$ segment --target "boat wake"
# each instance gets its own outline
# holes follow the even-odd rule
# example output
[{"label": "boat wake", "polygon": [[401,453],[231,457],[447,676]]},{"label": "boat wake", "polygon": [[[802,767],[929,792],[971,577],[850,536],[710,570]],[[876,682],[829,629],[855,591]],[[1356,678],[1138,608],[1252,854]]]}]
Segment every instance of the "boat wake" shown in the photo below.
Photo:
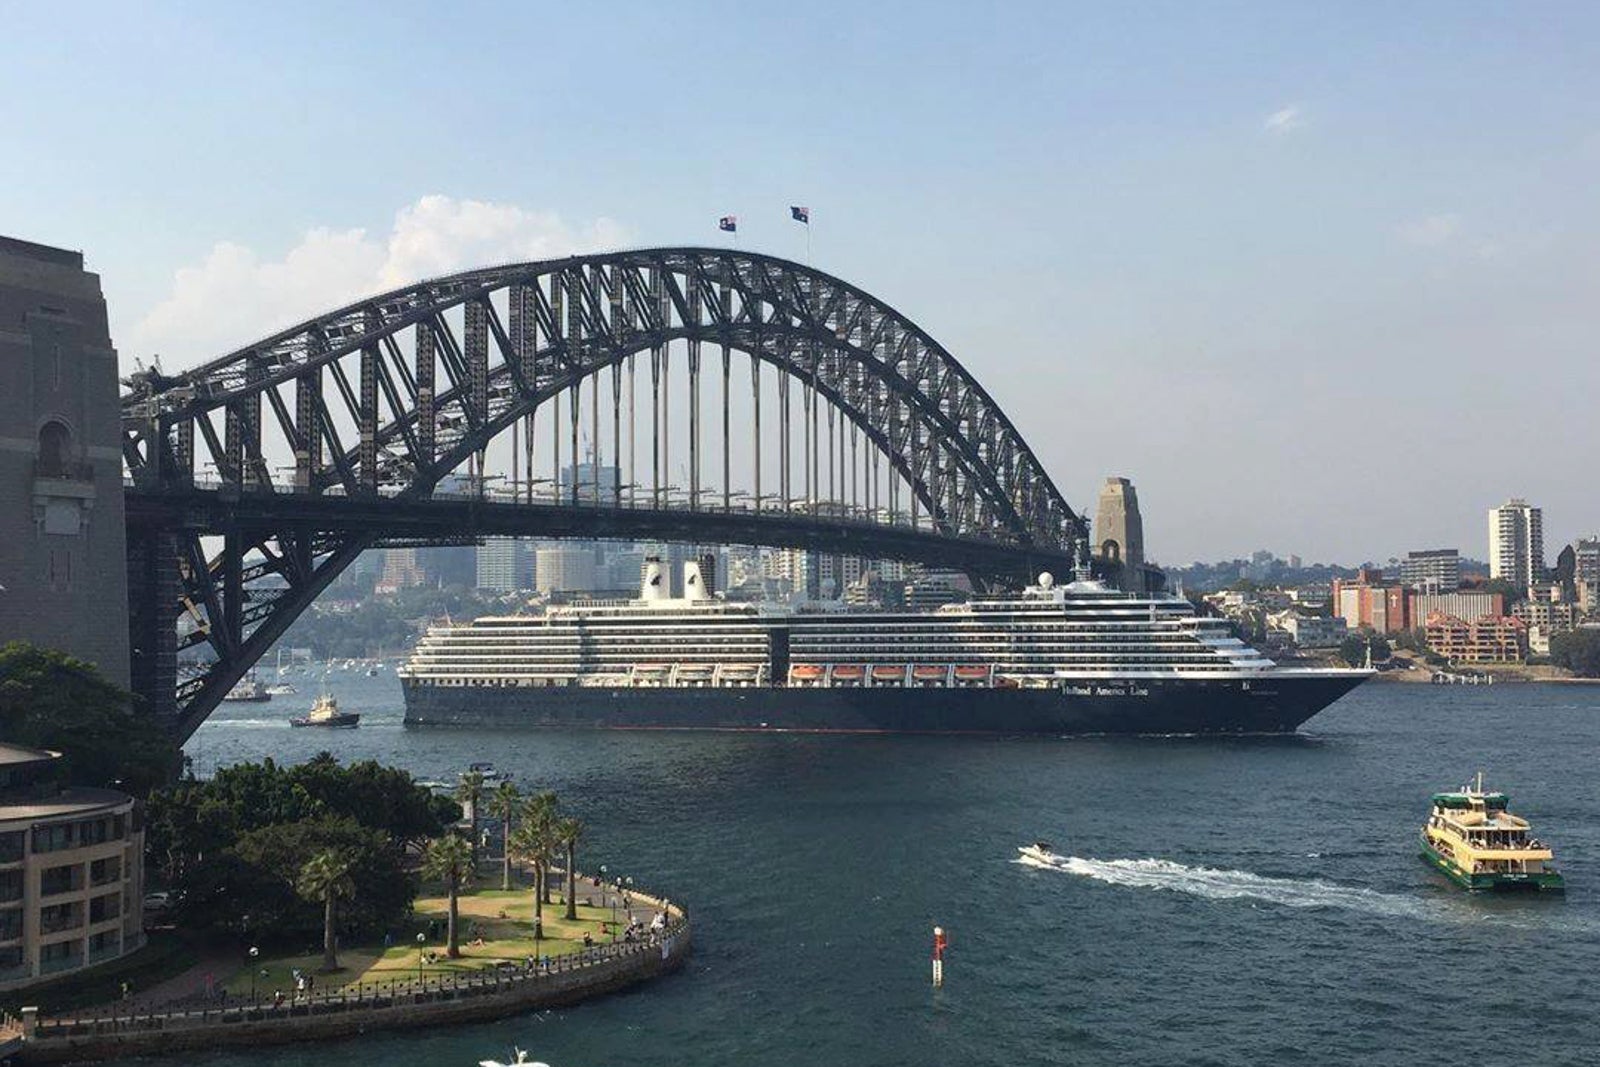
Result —
[{"label": "boat wake", "polygon": [[1047,861],[1025,855],[1016,861],[1022,865],[1070,874],[1113,885],[1169,891],[1214,900],[1248,899],[1293,908],[1336,908],[1396,917],[1438,917],[1424,902],[1371,890],[1309,879],[1274,878],[1244,871],[1192,866],[1156,858],[1103,860],[1073,856],[1056,856]]}]

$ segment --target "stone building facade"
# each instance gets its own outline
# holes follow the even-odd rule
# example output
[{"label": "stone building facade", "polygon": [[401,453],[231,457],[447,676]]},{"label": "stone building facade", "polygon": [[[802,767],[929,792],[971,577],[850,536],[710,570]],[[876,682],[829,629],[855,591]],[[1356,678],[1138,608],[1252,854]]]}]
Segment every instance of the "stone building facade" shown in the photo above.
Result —
[{"label": "stone building facade", "polygon": [[129,627],[117,357],[111,343],[98,276],[84,270],[82,254],[0,236],[0,587],[0,642],[17,639],[67,652],[96,665],[107,678],[122,686],[129,685]]}]

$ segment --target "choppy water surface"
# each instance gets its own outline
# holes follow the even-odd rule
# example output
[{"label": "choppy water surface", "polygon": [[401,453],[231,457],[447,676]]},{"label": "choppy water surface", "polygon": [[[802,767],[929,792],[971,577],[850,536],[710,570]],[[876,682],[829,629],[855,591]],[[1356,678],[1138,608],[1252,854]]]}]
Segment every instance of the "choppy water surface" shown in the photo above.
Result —
[{"label": "choppy water surface", "polygon": [[[334,676],[341,705],[366,716],[356,732],[290,731],[285,719],[309,705],[309,692],[265,705],[225,706],[189,746],[201,770],[243,758],[302,759],[327,746],[342,758],[379,757],[427,778],[451,778],[472,760],[491,759],[523,784],[553,787],[592,827],[584,856],[690,902],[698,949],[686,971],[628,995],[505,1022],[319,1047],[212,1056],[202,1064],[469,1065],[519,1044],[554,1067],[842,1064],[1192,1064],[1459,1063],[1455,1041],[1473,1041],[1477,1063],[1590,1063],[1600,1047],[1600,1023],[1591,996],[1600,963],[1600,688],[1568,686],[1456,688],[1368,685],[1310,723],[1299,737],[1267,740],[961,739],[406,730],[394,677]],[[1480,766],[1558,850],[1570,883],[1566,899],[1472,898],[1449,888],[1417,859],[1414,842],[1432,790],[1459,784]],[[929,929],[939,922],[953,939],[944,989],[928,988]],[[1016,847],[1038,838],[1053,840],[1060,858],[1048,865],[1019,861]]]}]

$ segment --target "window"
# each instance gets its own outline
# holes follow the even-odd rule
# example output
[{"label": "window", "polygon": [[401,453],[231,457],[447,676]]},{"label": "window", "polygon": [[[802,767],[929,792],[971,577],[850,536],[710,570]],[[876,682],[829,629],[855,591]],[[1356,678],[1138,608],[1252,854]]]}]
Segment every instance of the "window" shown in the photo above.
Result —
[{"label": "window", "polygon": [[12,909],[0,910],[0,941],[7,941],[14,940],[23,936],[23,918],[21,909]]},{"label": "window", "polygon": [[113,893],[94,898],[90,901],[89,914],[89,923],[94,924],[118,917],[121,913],[121,893]]},{"label": "window", "polygon": [[11,831],[0,834],[0,864],[20,861],[24,855],[25,831]]},{"label": "window", "polygon": [[103,885],[120,880],[121,874],[121,866],[120,857],[110,857],[94,861],[90,864],[90,884],[94,886]]},{"label": "window", "polygon": [[41,896],[49,896],[69,892],[81,887],[81,865],[70,864],[46,869],[41,873]]},{"label": "window", "polygon": [[82,925],[81,905],[78,901],[57,905],[47,906],[40,909],[40,932],[47,934],[76,928]]},{"label": "window", "polygon": [[40,429],[38,437],[38,474],[47,477],[64,477],[70,473],[71,441],[70,432],[62,422],[51,420]]},{"label": "window", "polygon": [[16,901],[22,899],[24,888],[24,873],[21,869],[4,872],[0,872],[0,903]]},{"label": "window", "polygon": [[75,838],[73,824],[66,823],[36,826],[33,831],[33,850],[35,854],[60,850],[73,847]]},{"label": "window", "polygon": [[79,941],[71,940],[41,946],[39,953],[39,969],[43,975],[73,968],[81,962]]}]

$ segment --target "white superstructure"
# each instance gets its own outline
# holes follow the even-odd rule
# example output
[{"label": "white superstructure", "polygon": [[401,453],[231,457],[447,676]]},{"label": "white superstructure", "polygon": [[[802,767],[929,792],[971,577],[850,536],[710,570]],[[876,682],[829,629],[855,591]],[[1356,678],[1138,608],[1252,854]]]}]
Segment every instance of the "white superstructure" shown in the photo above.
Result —
[{"label": "white superstructure", "polygon": [[791,687],[1029,687],[1105,679],[1246,677],[1275,668],[1273,662],[1236,638],[1227,620],[1199,617],[1183,598],[1124,593],[1093,581],[1058,586],[1046,575],[1019,594],[949,605],[928,613],[867,611],[809,605],[798,608],[726,602],[710,595],[697,568],[685,575],[686,597],[666,597],[663,568],[647,560],[640,599],[553,607],[541,614],[482,617],[468,624],[432,627],[400,673],[409,686],[603,686],[742,687],[780,684]]}]

